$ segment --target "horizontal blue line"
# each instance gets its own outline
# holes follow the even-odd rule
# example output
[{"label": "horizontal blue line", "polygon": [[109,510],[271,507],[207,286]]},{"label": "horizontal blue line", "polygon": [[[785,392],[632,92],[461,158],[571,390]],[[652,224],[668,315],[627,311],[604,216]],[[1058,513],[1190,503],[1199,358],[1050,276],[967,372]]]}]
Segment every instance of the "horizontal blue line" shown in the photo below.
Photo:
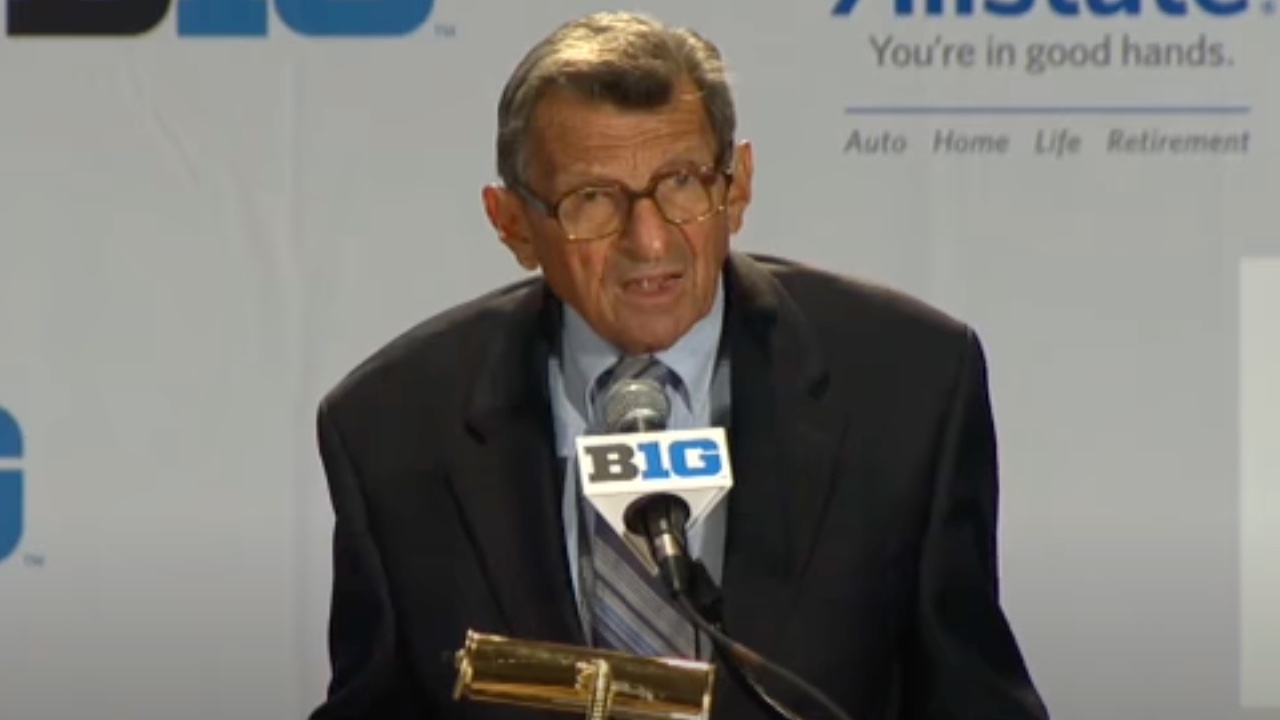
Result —
[{"label": "horizontal blue line", "polygon": [[1251,106],[1212,105],[1162,106],[1147,105],[1139,106],[942,106],[933,105],[913,106],[873,106],[850,106],[845,109],[846,114],[855,115],[900,116],[1107,116],[1165,116],[1246,115],[1251,113]]}]

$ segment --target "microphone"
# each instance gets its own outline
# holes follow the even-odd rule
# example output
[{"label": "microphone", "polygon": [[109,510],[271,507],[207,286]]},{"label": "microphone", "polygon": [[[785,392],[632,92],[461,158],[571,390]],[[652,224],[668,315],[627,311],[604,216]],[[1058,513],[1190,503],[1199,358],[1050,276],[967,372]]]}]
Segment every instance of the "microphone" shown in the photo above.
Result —
[{"label": "microphone", "polygon": [[687,531],[714,509],[733,486],[732,470],[728,462],[727,437],[723,428],[667,430],[671,410],[668,398],[659,383],[646,379],[631,379],[617,382],[608,389],[602,407],[607,434],[581,436],[575,441],[584,494],[597,513],[630,546],[650,572],[660,575],[674,598],[689,592],[693,565],[688,553]]},{"label": "microphone", "polygon": [[733,486],[726,432],[720,427],[669,431],[670,403],[660,384],[650,379],[628,379],[613,384],[606,393],[603,416],[609,434],[581,436],[575,441],[584,494],[598,513],[628,543],[651,571],[660,573],[667,588],[687,617],[712,639],[717,651],[770,709],[787,720],[798,720],[798,716],[763,687],[757,675],[762,669],[771,672],[812,698],[839,720],[850,720],[849,716],[820,690],[728,636],[720,629],[718,616],[708,622],[708,609],[718,615],[719,590],[701,562],[694,562],[688,554],[687,530],[713,510]]},{"label": "microphone", "polygon": [[[664,491],[638,497],[631,501],[624,510],[623,523],[628,532],[648,541],[648,550],[659,569],[667,586],[676,597],[689,591],[689,580],[692,569],[687,550],[687,528],[690,524],[691,504],[676,493],[680,488],[665,487]],[[606,394],[603,411],[606,427],[613,433],[661,432],[667,429],[671,408],[667,395],[656,381],[630,379],[614,384]],[[704,514],[714,508],[722,495],[710,502]],[[724,493],[733,485],[729,477]]]},{"label": "microphone", "polygon": [[668,397],[656,381],[644,379],[627,379],[614,384],[607,390],[603,408],[604,424],[610,433],[629,433],[666,430],[671,410]]}]

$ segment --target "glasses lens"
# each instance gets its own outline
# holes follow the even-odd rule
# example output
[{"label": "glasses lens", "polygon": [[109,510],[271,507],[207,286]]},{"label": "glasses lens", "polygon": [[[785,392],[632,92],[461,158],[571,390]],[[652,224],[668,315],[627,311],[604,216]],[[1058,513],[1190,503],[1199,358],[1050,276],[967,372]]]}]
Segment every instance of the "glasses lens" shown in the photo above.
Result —
[{"label": "glasses lens", "polygon": [[695,173],[683,172],[665,179],[658,185],[655,194],[655,199],[661,210],[668,220],[678,223],[690,222],[703,218],[713,210],[713,199],[706,181]]},{"label": "glasses lens", "polygon": [[573,238],[592,239],[612,234],[620,228],[626,201],[620,192],[613,189],[586,188],[573,193],[560,202],[559,219],[565,232]]}]

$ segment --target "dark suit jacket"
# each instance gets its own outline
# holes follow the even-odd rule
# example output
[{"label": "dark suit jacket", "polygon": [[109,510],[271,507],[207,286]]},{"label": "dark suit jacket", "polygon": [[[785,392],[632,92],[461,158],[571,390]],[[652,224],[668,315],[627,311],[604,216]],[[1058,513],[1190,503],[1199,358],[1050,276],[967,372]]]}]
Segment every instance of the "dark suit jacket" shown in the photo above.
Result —
[{"label": "dark suit jacket", "polygon": [[[772,258],[734,254],[726,265],[725,335],[734,368],[730,450],[734,469],[723,585],[725,628],[730,635],[823,689],[856,720],[1037,720],[1047,717],[999,604],[996,561],[997,461],[983,350],[970,328],[909,297]],[[328,698],[312,720],[514,720],[539,717],[536,712],[451,700],[454,671],[441,657],[461,647],[467,629],[563,643],[583,643],[564,552],[559,481],[546,376],[548,350],[557,340],[559,306],[539,278],[514,284],[432,318],[387,345],[350,374],[321,403],[318,438],[336,514],[330,642],[333,674]],[[771,717],[724,671],[718,675],[713,718],[760,720]],[[803,714],[812,708],[783,692]]]}]

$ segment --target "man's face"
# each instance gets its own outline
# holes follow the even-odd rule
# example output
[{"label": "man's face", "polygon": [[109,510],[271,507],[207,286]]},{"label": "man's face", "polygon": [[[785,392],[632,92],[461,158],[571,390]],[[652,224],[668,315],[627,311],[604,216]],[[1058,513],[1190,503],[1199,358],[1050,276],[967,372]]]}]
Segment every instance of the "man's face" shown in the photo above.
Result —
[{"label": "man's face", "polygon": [[[634,202],[619,232],[603,238],[570,240],[559,223],[513,189],[487,188],[485,199],[491,220],[519,262],[528,269],[541,268],[554,293],[576,310],[604,338],[630,353],[655,352],[671,346],[711,309],[731,235],[739,230],[750,195],[751,167],[750,146],[739,146],[732,182],[722,176],[711,185],[711,198],[726,209],[701,220],[677,225],[667,220],[652,198]],[[682,168],[713,167],[716,160],[714,137],[694,87],[685,83],[668,106],[655,110],[630,111],[590,102],[564,91],[551,94],[541,102],[535,114],[528,190],[552,204],[569,192],[596,184],[619,183],[634,190],[645,189],[656,174]]]}]

